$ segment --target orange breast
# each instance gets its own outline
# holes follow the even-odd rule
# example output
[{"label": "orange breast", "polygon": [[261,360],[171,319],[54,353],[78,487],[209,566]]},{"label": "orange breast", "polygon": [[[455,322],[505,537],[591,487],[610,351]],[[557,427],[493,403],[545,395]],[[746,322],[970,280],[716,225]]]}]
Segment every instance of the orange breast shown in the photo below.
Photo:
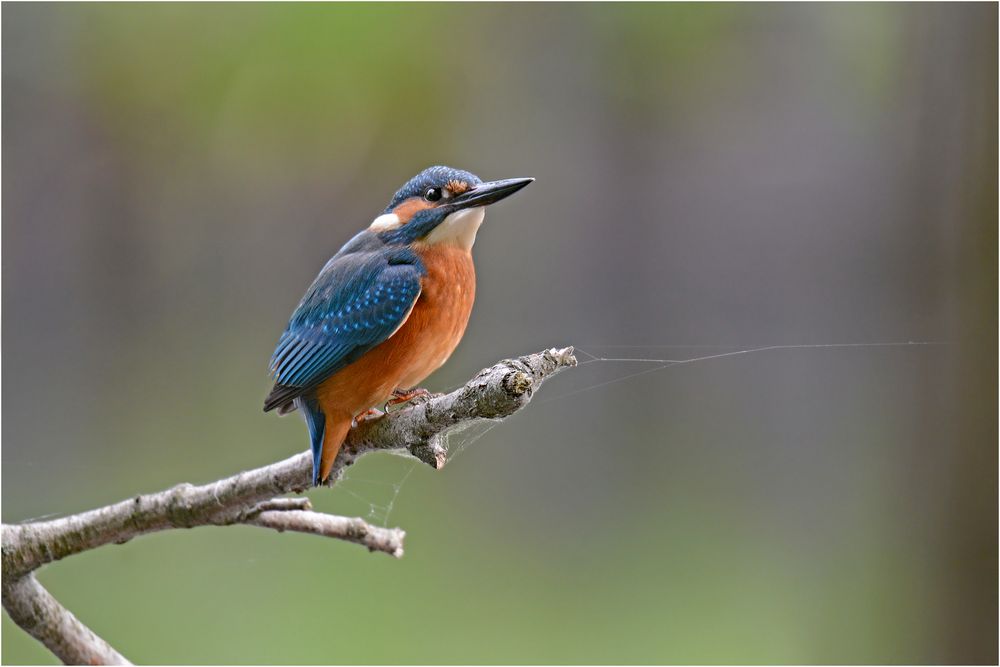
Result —
[{"label": "orange breast", "polygon": [[333,375],[318,388],[317,397],[327,414],[349,412],[354,415],[388,399],[394,389],[415,387],[447,360],[462,338],[472,309],[475,293],[475,272],[471,255],[467,250],[449,245],[415,247],[427,269],[427,274],[421,281],[421,293],[405,323],[393,336],[367,353],[362,358]]}]

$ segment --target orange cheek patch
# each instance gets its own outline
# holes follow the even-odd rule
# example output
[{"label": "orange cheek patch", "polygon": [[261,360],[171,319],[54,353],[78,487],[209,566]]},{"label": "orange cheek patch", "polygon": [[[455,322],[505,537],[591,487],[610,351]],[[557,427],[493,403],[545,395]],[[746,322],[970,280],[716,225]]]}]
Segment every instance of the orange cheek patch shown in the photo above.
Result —
[{"label": "orange cheek patch", "polygon": [[411,220],[419,211],[434,207],[433,203],[425,201],[423,198],[416,197],[405,200],[392,211],[398,216],[401,223],[405,224]]},{"label": "orange cheek patch", "polygon": [[468,191],[470,188],[469,184],[465,181],[451,180],[446,185],[447,189],[454,195],[460,195]]}]

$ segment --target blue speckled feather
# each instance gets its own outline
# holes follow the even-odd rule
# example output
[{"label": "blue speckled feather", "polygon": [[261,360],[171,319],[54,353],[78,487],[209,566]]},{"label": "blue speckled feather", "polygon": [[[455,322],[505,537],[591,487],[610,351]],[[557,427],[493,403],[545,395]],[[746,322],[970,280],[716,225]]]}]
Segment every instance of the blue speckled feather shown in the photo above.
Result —
[{"label": "blue speckled feather", "polygon": [[420,293],[420,279],[425,271],[418,257],[406,248],[391,248],[384,245],[371,233],[362,232],[331,259],[311,286],[293,314],[272,355],[270,369],[277,383],[265,403],[265,410],[281,407],[286,410],[292,401],[313,389],[333,374],[391,336],[404,322]]}]

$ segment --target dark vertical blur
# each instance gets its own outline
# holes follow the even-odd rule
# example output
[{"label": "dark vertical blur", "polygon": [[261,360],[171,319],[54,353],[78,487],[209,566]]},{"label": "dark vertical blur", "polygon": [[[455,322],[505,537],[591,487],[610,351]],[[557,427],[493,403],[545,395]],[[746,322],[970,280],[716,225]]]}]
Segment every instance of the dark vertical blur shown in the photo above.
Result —
[{"label": "dark vertical blur", "polygon": [[[372,456],[352,471],[344,488],[311,494],[322,508],[406,527],[407,558],[392,562],[319,540],[232,529],[154,536],[47,567],[41,579],[78,614],[135,661],[164,663],[583,662],[993,663],[997,662],[997,5],[928,3],[825,5],[167,4],[3,5],[3,520],[77,511],[184,480],[203,481],[305,448],[304,425],[259,411],[271,348],[300,294],[331,253],[380,211],[395,188],[425,165],[448,163],[490,178],[534,175],[538,183],[490,212],[477,244],[478,301],[465,342],[428,387],[447,388],[500,357],[576,343],[583,358],[689,358],[764,344],[947,341],[945,346],[781,350],[688,364],[615,381],[656,365],[639,361],[592,362],[551,382],[529,410],[483,436],[438,475],[400,461]],[[49,662],[51,658],[4,619],[3,662]],[[442,631],[429,634],[414,618],[437,618]]]},{"label": "dark vertical blur", "polygon": [[972,13],[965,15],[942,41],[951,42],[970,66],[960,73],[939,71],[935,79],[957,103],[962,124],[942,149],[954,166],[956,195],[949,216],[954,222],[949,241],[955,294],[948,315],[954,339],[960,342],[948,381],[953,393],[948,413],[954,415],[949,441],[956,444],[950,465],[957,480],[950,503],[948,535],[944,536],[945,562],[953,577],[939,619],[949,630],[946,644],[940,647],[939,661],[977,662],[992,654],[988,661],[996,662],[998,592],[997,557],[997,370],[997,172],[997,27]]}]

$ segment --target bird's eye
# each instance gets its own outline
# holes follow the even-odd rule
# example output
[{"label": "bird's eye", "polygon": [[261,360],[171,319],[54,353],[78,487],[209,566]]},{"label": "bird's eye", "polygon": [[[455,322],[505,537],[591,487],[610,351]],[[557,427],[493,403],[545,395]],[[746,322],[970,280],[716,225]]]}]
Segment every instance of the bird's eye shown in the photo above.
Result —
[{"label": "bird's eye", "polygon": [[424,194],[424,199],[430,202],[434,202],[439,201],[442,197],[442,188],[433,187],[432,188],[428,188]]}]

